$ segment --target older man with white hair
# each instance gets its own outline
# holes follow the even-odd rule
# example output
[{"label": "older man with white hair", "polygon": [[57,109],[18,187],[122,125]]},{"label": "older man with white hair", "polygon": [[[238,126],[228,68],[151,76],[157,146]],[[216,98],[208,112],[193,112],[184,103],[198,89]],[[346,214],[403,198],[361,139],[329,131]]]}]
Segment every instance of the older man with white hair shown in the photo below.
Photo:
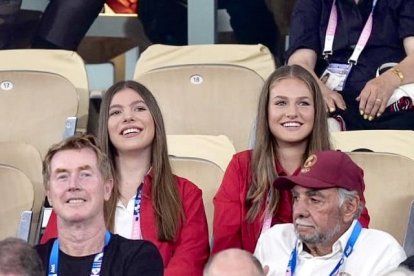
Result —
[{"label": "older man with white hair", "polygon": [[363,207],[361,200],[365,187],[362,170],[352,161],[348,155],[339,151],[324,151],[310,156],[297,176],[279,177],[274,184],[277,189],[290,189],[293,197],[293,224],[282,224],[276,225],[264,233],[259,239],[254,255],[265,265],[269,266],[269,275],[357,275],[362,276],[383,275],[396,268],[406,257],[403,249],[392,236],[382,231],[370,229],[363,229],[357,220]]}]

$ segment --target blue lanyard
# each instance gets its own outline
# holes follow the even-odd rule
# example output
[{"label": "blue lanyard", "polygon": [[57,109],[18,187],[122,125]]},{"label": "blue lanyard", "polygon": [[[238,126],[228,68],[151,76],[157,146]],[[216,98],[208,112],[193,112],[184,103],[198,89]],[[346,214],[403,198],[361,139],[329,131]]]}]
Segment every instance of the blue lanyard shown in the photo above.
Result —
[{"label": "blue lanyard", "polygon": [[[352,253],[354,245],[357,240],[362,229],[362,228],[361,224],[357,221],[351,234],[350,238],[349,238],[344,251],[341,258],[333,270],[329,275],[331,276],[339,274],[338,273],[340,268],[348,257]],[[286,271],[286,275],[294,275],[296,267],[297,261],[297,248],[295,245],[295,247],[291,253],[290,257]]]},{"label": "blue lanyard", "polygon": [[134,209],[133,214],[135,224],[139,219],[140,215],[141,200],[142,196],[142,190],[143,184],[141,183],[137,189],[136,198],[135,196],[134,205]]},{"label": "blue lanyard", "polygon": [[[53,245],[49,260],[49,271],[48,276],[57,276],[58,274],[59,251],[59,241],[60,240],[56,239],[53,244]],[[102,252],[98,253],[95,257],[92,266],[91,271],[91,275],[99,275],[101,270],[103,256],[104,254],[103,249]],[[106,247],[109,243],[111,239],[111,235],[109,231],[106,231],[105,236],[105,245]]]}]

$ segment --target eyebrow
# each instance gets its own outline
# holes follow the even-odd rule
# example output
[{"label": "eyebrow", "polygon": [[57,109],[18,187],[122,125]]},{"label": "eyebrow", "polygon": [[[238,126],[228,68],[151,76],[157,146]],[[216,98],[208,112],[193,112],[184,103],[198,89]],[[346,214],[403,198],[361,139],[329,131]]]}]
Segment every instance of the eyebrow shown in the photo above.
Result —
[{"label": "eyebrow", "polygon": [[[128,105],[131,106],[135,105],[141,103],[142,103],[146,105],[145,101],[143,100],[139,100],[135,101]],[[118,104],[112,104],[114,105],[110,105],[110,109],[113,108],[119,107],[119,108],[123,107],[122,105]]]},{"label": "eyebrow", "polygon": [[[56,174],[60,173],[64,173],[69,172],[69,170],[65,168],[58,168],[56,169],[52,172]],[[93,168],[89,165],[84,165],[79,167],[75,170],[79,171],[86,170],[90,170]]]},{"label": "eyebrow", "polygon": [[[272,98],[273,99],[279,98],[282,99],[290,99],[290,98],[286,96],[277,95]],[[307,99],[311,100],[313,98],[309,96],[300,96],[302,97],[293,98],[296,99],[301,99],[299,100]]]}]

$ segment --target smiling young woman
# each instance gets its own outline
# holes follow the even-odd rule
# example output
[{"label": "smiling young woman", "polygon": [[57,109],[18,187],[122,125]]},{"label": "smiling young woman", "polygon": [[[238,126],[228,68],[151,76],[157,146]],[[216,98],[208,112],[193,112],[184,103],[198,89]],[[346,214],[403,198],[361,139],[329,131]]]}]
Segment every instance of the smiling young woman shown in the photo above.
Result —
[{"label": "smiling young woman", "polygon": [[[300,66],[292,65],[279,68],[269,76],[262,90],[259,100],[254,150],[249,150],[238,153],[234,156],[227,168],[221,185],[214,199],[213,253],[229,248],[240,248],[253,252],[260,234],[275,224],[292,222],[292,197],[289,191],[280,191],[273,188],[273,182],[279,176],[297,174],[307,157],[314,152],[330,149],[327,119],[324,102],[317,82],[309,72]],[[369,222],[369,216],[365,210],[361,219],[362,225],[367,226]]]}]

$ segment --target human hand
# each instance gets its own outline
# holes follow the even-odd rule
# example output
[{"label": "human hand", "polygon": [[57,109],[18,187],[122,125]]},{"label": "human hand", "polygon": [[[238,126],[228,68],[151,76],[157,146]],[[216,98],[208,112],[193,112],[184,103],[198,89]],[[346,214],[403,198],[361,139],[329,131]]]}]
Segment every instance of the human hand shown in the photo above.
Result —
[{"label": "human hand", "polygon": [[385,73],[380,76],[375,78],[368,81],[358,97],[356,99],[359,103],[359,108],[361,116],[370,121],[377,117],[381,116],[384,112],[386,108],[386,105],[394,90],[398,88],[398,84],[395,84],[395,78],[389,78],[388,74]]},{"label": "human hand", "polygon": [[346,109],[346,105],[344,100],[341,94],[328,88],[326,85],[321,82],[319,83],[321,90],[326,106],[328,112],[333,112],[338,108],[344,110]]}]

